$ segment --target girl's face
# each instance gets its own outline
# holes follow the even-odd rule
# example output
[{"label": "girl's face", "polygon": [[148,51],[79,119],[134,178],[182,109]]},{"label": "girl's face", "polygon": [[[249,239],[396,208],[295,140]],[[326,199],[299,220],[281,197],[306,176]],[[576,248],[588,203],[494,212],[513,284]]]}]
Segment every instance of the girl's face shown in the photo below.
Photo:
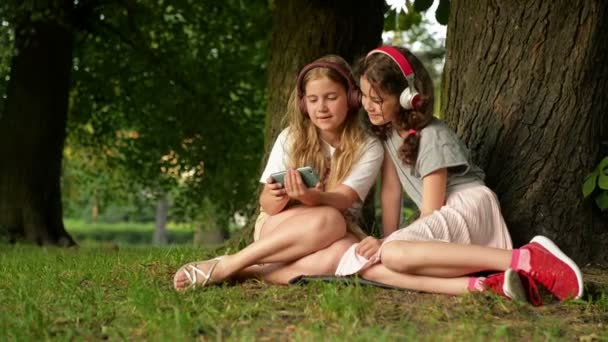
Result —
[{"label": "girl's face", "polygon": [[374,125],[383,125],[393,121],[399,112],[400,106],[397,96],[380,91],[375,90],[365,76],[360,77],[360,86],[362,94],[362,104],[369,117],[370,122]]},{"label": "girl's face", "polygon": [[339,133],[348,113],[347,96],[346,91],[343,85],[326,77],[320,78],[311,80],[307,82],[304,89],[305,93],[305,101],[308,114],[313,124],[321,131],[332,133]]}]

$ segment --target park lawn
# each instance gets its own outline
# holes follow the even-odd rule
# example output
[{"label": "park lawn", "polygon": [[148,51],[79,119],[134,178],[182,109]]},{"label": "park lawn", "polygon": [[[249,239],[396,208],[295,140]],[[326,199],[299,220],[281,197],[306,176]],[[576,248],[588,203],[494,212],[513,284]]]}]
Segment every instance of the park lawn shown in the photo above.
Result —
[{"label": "park lawn", "polygon": [[408,339],[439,340],[608,340],[608,270],[597,268],[585,269],[587,294],[583,300],[560,303],[546,299],[546,305],[536,308],[524,303],[506,301],[499,297],[480,294],[457,296],[435,295],[371,287],[328,283],[315,283],[303,286],[274,286],[251,280],[243,284],[218,286],[179,294],[172,290],[172,274],[184,262],[210,256],[210,252],[192,247],[142,247],[108,244],[70,249],[45,248],[23,245],[0,245],[0,340],[19,341],[60,340],[278,340],[351,340],[355,341]]}]

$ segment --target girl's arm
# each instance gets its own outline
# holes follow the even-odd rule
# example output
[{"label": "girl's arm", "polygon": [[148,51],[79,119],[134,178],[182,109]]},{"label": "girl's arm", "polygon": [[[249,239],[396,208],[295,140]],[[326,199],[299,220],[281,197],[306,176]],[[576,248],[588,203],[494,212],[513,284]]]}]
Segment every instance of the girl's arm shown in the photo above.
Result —
[{"label": "girl's arm", "polygon": [[282,211],[290,200],[286,193],[285,190],[280,183],[276,183],[270,176],[266,184],[265,183],[259,200],[262,210],[270,215],[274,215]]},{"label": "girl's arm", "polygon": [[[401,213],[401,200],[402,190],[399,178],[394,164],[391,158],[385,150],[382,166],[381,181],[381,201],[382,213],[383,237],[386,237],[399,228]],[[360,242],[355,249],[356,253],[369,260],[377,256],[377,253],[383,240],[368,236]]]},{"label": "girl's arm", "polygon": [[389,235],[393,232],[398,229],[401,215],[401,201],[402,189],[395,166],[389,155],[385,152],[382,168],[381,193],[382,222],[383,224],[383,236],[385,237]]},{"label": "girl's arm", "polygon": [[[312,190],[310,191],[300,184],[301,180],[300,174],[291,169],[291,182],[286,182],[286,189],[290,197],[298,199],[304,204],[313,206],[320,205],[328,205],[340,210],[351,208],[357,201],[364,201],[369,191],[376,181],[378,173],[381,167],[384,156],[384,150],[379,140],[369,138],[362,148],[362,155],[353,167],[349,175],[338,185],[324,192]],[[295,191],[291,191],[293,185],[297,185]]]},{"label": "girl's arm", "polygon": [[421,216],[422,217],[426,216],[439,209],[445,204],[446,199],[447,177],[447,168],[443,168],[429,174],[423,178],[423,186]]},{"label": "girl's arm", "polygon": [[355,190],[346,185],[340,184],[331,191],[325,192],[318,192],[317,194],[318,196],[314,205],[328,205],[340,210],[351,208],[355,202],[359,199],[358,195]]},{"label": "girl's arm", "polygon": [[287,196],[297,200],[308,206],[318,206],[325,205],[333,207],[340,210],[351,208],[355,202],[359,199],[357,192],[350,187],[346,185],[341,184],[337,186],[330,191],[322,192],[319,186],[311,189],[307,188],[304,184],[299,173],[293,169],[289,169],[286,175],[285,185]]}]

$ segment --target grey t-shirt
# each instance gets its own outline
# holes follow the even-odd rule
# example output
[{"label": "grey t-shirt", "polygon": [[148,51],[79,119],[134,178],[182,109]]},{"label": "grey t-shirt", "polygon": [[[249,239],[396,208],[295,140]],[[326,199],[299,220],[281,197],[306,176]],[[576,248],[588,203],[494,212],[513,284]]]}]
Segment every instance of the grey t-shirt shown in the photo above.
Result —
[{"label": "grey t-shirt", "polygon": [[446,197],[453,192],[476,185],[484,185],[485,172],[472,163],[468,149],[460,140],[452,129],[439,119],[435,119],[419,132],[420,138],[419,151],[415,165],[411,168],[398,158],[398,151],[403,142],[397,131],[393,129],[383,144],[395,166],[403,189],[420,209],[422,205],[422,179],[427,175],[442,168],[448,168],[448,175]]}]

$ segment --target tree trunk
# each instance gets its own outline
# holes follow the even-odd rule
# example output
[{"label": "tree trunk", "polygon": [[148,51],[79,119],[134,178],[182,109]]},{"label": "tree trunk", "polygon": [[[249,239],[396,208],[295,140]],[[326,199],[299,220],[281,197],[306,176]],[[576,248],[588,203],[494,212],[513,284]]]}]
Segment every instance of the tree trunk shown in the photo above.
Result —
[{"label": "tree trunk", "polygon": [[99,202],[95,193],[94,193],[91,199],[92,203],[91,204],[91,220],[93,223],[97,223],[99,218]]},{"label": "tree trunk", "polygon": [[0,229],[8,231],[12,240],[23,238],[38,244],[73,245],[74,242],[63,226],[60,181],[61,164],[67,116],[73,41],[72,31],[64,20],[74,4],[72,0],[54,0],[44,9],[35,9],[43,17],[35,20],[36,16],[26,12],[15,25],[17,55],[13,58],[4,111],[0,119],[0,201]]},{"label": "tree trunk", "polygon": [[579,262],[607,261],[608,224],[589,203],[584,203],[581,188],[583,179],[601,159],[601,143],[608,138],[608,121],[605,117],[608,107],[608,51],[603,47],[608,38],[608,3],[601,0],[575,2],[562,0],[525,2],[508,0],[486,1],[452,0],[449,20],[443,103],[446,120],[471,149],[474,159],[487,171],[487,183],[498,194],[506,220],[516,245],[521,245],[537,234],[547,235]]},{"label": "tree trunk", "polygon": [[166,227],[168,215],[168,201],[166,196],[164,194],[159,198],[156,209],[155,224],[155,231],[153,240],[154,244],[160,245],[164,245],[168,242],[166,230]]},{"label": "tree trunk", "polygon": [[[276,1],[273,13],[273,28],[271,58],[268,70],[269,75],[268,90],[269,97],[266,124],[265,144],[267,152],[281,129],[282,120],[285,114],[290,93],[294,87],[298,71],[305,65],[326,54],[335,54],[344,58],[350,63],[368,51],[380,45],[384,19],[384,0],[363,0],[354,5],[352,1],[344,0],[321,1],[295,0],[293,1]],[[367,203],[364,222],[370,228],[374,221],[373,207],[369,211],[369,206],[374,202],[372,197]]]}]

